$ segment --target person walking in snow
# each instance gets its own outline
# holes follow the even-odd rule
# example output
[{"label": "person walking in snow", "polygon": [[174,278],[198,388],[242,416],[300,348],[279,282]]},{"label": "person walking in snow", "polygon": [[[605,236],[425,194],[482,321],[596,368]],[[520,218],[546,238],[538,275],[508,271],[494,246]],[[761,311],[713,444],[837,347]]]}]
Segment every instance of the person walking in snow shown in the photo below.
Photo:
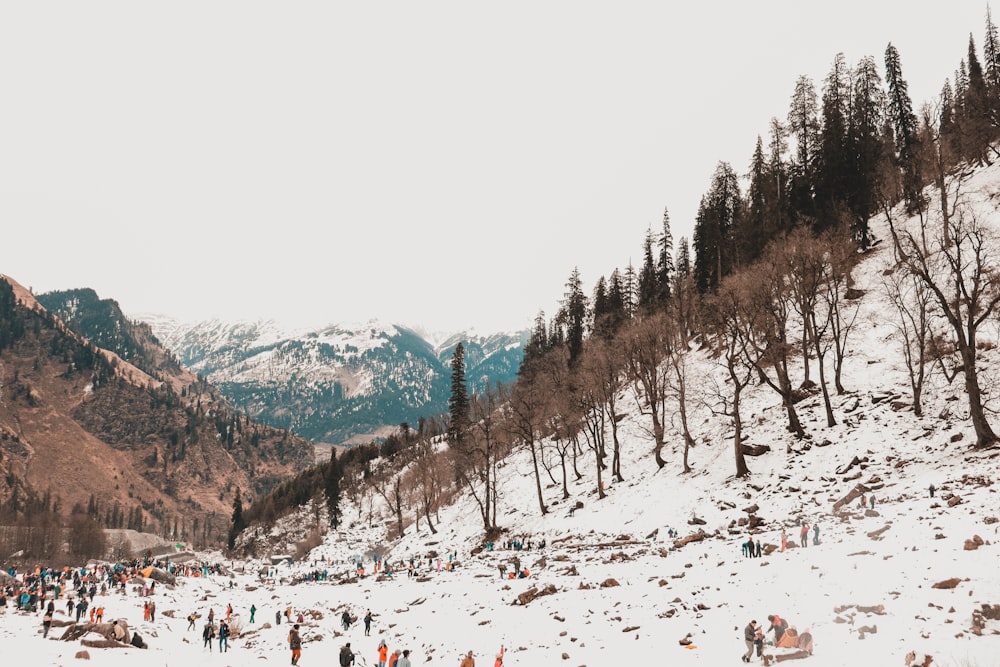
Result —
[{"label": "person walking in snow", "polygon": [[758,558],[762,557],[762,544],[759,538],[756,540],[755,547],[755,556]]},{"label": "person walking in snow", "polygon": [[391,654],[388,662],[387,667],[398,667],[398,662],[401,656],[399,649],[394,649]]},{"label": "person walking in snow", "polygon": [[372,620],[372,614],[370,610],[368,610],[364,618],[365,636],[370,636],[370,631]]},{"label": "person walking in snow", "polygon": [[808,535],[809,527],[807,523],[803,521],[800,531],[800,543],[801,547],[808,547]]},{"label": "person walking in snow", "polygon": [[384,640],[381,640],[378,647],[378,667],[386,667],[388,651],[388,648]]},{"label": "person walking in snow", "polygon": [[299,632],[299,624],[294,624],[287,637],[291,654],[291,664],[296,666],[301,656],[301,650],[302,644]]},{"label": "person walking in snow", "polygon": [[203,647],[209,648],[210,653],[212,650],[212,642],[216,634],[214,623],[210,619],[203,628]]},{"label": "person walking in snow", "polygon": [[219,653],[228,652],[228,638],[230,634],[229,626],[225,620],[220,620],[218,635],[219,643]]},{"label": "person walking in snow", "polygon": [[466,655],[461,662],[459,667],[475,667],[475,662],[473,657],[473,653],[470,649]]},{"label": "person walking in snow", "polygon": [[396,667],[413,667],[409,658],[410,650],[405,648],[402,653],[402,657],[400,657],[396,664]]},{"label": "person walking in snow", "polygon": [[787,533],[783,527],[780,534],[781,542],[781,552],[784,552],[786,550],[787,542]]},{"label": "person walking in snow", "polygon": [[254,623],[255,621],[254,616],[256,612],[256,607],[252,604],[249,610],[250,612],[249,622]]},{"label": "person walking in snow", "polygon": [[872,493],[869,497],[869,505],[872,510],[876,509],[875,508],[875,497]]},{"label": "person walking in snow", "polygon": [[342,615],[341,620],[344,631],[347,632],[351,624],[351,618],[349,613],[346,609]]},{"label": "person walking in snow", "polygon": [[813,532],[814,533],[813,540],[813,545],[820,545],[819,538],[819,534],[820,530],[818,525],[813,525]]},{"label": "person walking in snow", "polygon": [[932,499],[933,498],[935,493],[936,488],[934,484],[932,482],[929,486],[929,495]]},{"label": "person walking in snow", "polygon": [[751,620],[744,630],[744,637],[747,648],[747,652],[741,656],[741,660],[746,663],[749,663],[754,651],[755,646],[756,628],[756,620]]}]

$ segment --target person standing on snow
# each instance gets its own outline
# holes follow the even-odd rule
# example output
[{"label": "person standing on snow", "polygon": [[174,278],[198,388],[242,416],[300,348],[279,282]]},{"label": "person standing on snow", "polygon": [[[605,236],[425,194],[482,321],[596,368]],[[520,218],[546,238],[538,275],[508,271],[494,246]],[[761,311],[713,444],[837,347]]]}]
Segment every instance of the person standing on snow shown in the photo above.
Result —
[{"label": "person standing on snow", "polygon": [[744,630],[744,637],[747,648],[747,652],[741,656],[741,660],[746,663],[748,663],[753,655],[755,646],[756,630],[756,620],[751,620]]},{"label": "person standing on snow", "polygon": [[807,523],[803,521],[800,531],[800,544],[803,548],[808,546],[808,535],[809,527]]},{"label": "person standing on snow", "polygon": [[470,649],[460,664],[460,667],[475,667],[475,662],[473,657],[473,653]]},{"label": "person standing on snow", "polygon": [[365,636],[370,636],[370,631],[372,620],[372,614],[370,610],[368,610],[364,618]]}]

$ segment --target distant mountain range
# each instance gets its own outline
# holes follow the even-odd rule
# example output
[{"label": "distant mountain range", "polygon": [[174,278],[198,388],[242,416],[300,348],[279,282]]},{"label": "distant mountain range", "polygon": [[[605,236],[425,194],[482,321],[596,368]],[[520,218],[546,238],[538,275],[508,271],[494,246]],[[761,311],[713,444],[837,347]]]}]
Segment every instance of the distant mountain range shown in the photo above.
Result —
[{"label": "distant mountain range", "polygon": [[228,323],[215,320],[189,324],[156,315],[137,315],[139,319],[149,324],[158,340],[173,353],[181,364],[212,384],[235,405],[260,422],[292,432],[320,444],[352,444],[380,438],[406,422],[415,427],[419,419],[445,415],[450,391],[452,354],[460,341],[464,344],[467,381],[471,392],[516,379],[529,331],[484,336],[465,333],[452,334],[435,343],[411,328],[372,321],[361,325],[336,324],[314,330],[287,331],[273,321]]}]

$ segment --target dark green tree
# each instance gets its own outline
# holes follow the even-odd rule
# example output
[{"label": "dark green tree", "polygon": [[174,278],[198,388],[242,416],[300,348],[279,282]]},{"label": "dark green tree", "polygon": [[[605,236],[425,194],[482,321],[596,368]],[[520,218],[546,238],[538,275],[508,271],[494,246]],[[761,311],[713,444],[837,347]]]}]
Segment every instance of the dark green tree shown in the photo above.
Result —
[{"label": "dark green tree", "polygon": [[854,71],[851,94],[851,108],[847,139],[848,154],[847,201],[852,218],[853,233],[862,250],[868,248],[871,242],[867,220],[879,209],[880,176],[884,153],[882,131],[885,105],[885,95],[874,59],[868,56],[861,59]]},{"label": "dark green tree", "polygon": [[901,176],[902,196],[906,204],[907,212],[913,214],[923,209],[925,204],[922,193],[922,181],[918,158],[919,133],[917,119],[913,111],[907,84],[902,75],[899,53],[890,42],[885,53],[886,82],[888,91],[887,100],[887,112],[892,127],[897,165]]},{"label": "dark green tree", "polygon": [[324,472],[324,487],[329,518],[330,525],[335,529],[339,526],[341,515],[339,504],[340,500],[340,484],[343,473],[340,463],[337,458],[336,449],[331,447],[331,456]]},{"label": "dark green tree", "polygon": [[851,176],[851,155],[848,143],[848,122],[850,113],[851,85],[848,68],[843,53],[838,53],[831,70],[824,81],[822,100],[822,119],[815,185],[817,213],[816,228],[820,230],[836,227],[844,219]]},{"label": "dark green tree", "polygon": [[243,507],[240,489],[237,486],[235,497],[233,503],[233,508],[231,520],[231,525],[228,536],[228,547],[231,551],[235,546],[236,540],[240,533],[246,528],[246,524],[243,513]]},{"label": "dark green tree", "polygon": [[670,223],[669,210],[665,206],[663,217],[663,225],[661,233],[657,239],[658,251],[656,270],[658,293],[658,299],[662,302],[667,301],[671,295],[673,276],[675,272],[673,238]]},{"label": "dark green tree", "polygon": [[737,175],[728,163],[720,161],[714,173],[710,190],[702,198],[696,218],[694,237],[695,267],[694,271],[696,285],[701,292],[714,290],[724,276],[732,272],[735,260],[734,235],[742,208],[742,202]]},{"label": "dark green tree", "polygon": [[582,288],[582,283],[578,269],[574,268],[566,284],[566,289],[557,320],[565,330],[565,341],[569,357],[568,362],[570,366],[574,365],[582,352],[589,306]]},{"label": "dark green tree", "polygon": [[468,430],[469,424],[469,411],[470,405],[465,376],[464,345],[459,342],[454,351],[451,364],[451,393],[449,399],[449,420],[447,434],[449,442],[456,446],[461,444]]},{"label": "dark green tree", "polygon": [[643,245],[643,263],[639,273],[638,292],[638,305],[640,310],[644,312],[652,312],[658,299],[658,287],[657,274],[653,251],[654,241],[654,236],[651,229],[647,229]]}]

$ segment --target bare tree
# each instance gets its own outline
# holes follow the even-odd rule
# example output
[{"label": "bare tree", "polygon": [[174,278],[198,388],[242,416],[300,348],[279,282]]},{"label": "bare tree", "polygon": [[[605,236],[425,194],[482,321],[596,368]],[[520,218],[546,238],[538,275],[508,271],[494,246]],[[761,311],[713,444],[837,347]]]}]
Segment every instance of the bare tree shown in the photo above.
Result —
[{"label": "bare tree", "polygon": [[508,405],[510,418],[507,422],[511,437],[527,446],[530,450],[540,512],[543,516],[549,512],[545,503],[541,482],[539,464],[540,451],[539,432],[544,415],[543,406],[546,396],[545,375],[535,367],[535,362],[522,364],[519,381],[513,387]]},{"label": "bare tree", "polygon": [[509,449],[503,438],[504,429],[502,422],[504,415],[502,408],[507,401],[508,391],[504,386],[498,384],[495,388],[487,388],[485,392],[472,395],[471,404],[472,418],[468,436],[463,442],[464,448],[453,451],[453,460],[457,478],[464,484],[478,505],[485,531],[497,527],[498,465]]},{"label": "bare tree", "polygon": [[922,394],[924,383],[926,366],[929,360],[931,333],[930,323],[931,293],[923,281],[909,273],[897,272],[883,278],[883,285],[889,299],[897,311],[899,318],[894,323],[900,338],[901,348],[911,387],[913,411],[916,416],[922,416]]},{"label": "bare tree", "polygon": [[733,441],[735,470],[735,475],[738,479],[750,473],[743,452],[743,425],[741,409],[742,392],[748,386],[756,366],[752,343],[756,325],[753,318],[760,313],[759,309],[752,307],[750,293],[754,288],[747,280],[744,274],[727,278],[720,287],[710,310],[714,315],[720,336],[722,363],[727,375],[729,385],[728,394],[720,390],[719,395],[723,405],[722,412],[731,418],[734,431]]},{"label": "bare tree", "polygon": [[970,415],[977,437],[977,446],[987,446],[995,442],[997,438],[986,417],[977,366],[977,335],[980,327],[995,311],[1000,300],[1000,279],[990,252],[995,240],[973,215],[962,207],[956,213],[945,220],[938,233],[932,238],[931,247],[925,251],[920,242],[908,231],[901,233],[900,243],[904,253],[904,264],[909,272],[921,280],[931,293],[935,303],[954,334],[953,340],[961,358]]},{"label": "bare tree", "polygon": [[760,260],[746,271],[746,278],[755,287],[749,295],[750,299],[746,307],[758,310],[752,320],[755,325],[752,338],[748,341],[747,360],[752,363],[760,379],[780,395],[788,418],[788,429],[798,437],[803,437],[805,433],[794,406],[797,399],[789,376],[789,358],[794,346],[789,341],[787,332],[793,308],[791,294],[787,284],[778,252],[771,246]]},{"label": "bare tree", "polygon": [[665,445],[666,401],[668,388],[669,366],[664,363],[669,343],[663,315],[655,314],[630,324],[622,333],[620,338],[626,371],[632,383],[634,396],[641,414],[650,418],[650,428],[646,429],[654,441],[654,458],[658,468],[663,468],[666,463],[661,453]]}]

